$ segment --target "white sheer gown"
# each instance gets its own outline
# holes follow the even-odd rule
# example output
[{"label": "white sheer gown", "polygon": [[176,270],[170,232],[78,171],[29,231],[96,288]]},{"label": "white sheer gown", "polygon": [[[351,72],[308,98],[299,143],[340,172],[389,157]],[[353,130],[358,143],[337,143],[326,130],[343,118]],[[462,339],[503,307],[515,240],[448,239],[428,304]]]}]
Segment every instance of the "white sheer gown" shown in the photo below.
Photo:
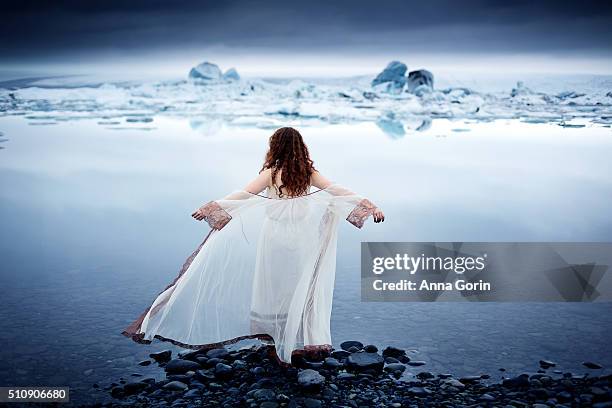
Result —
[{"label": "white sheer gown", "polygon": [[339,220],[345,219],[360,229],[375,207],[371,202],[338,185],[332,185],[325,189],[294,198],[279,198],[274,189],[267,189],[267,197],[240,191],[231,194],[223,199],[209,202],[203,209],[211,229],[204,241],[187,260],[176,278],[155,300],[143,314],[124,330],[123,334],[141,343],[149,343],[155,338],[168,341],[188,348],[212,348],[250,337],[273,343],[280,359],[290,363],[293,350],[311,347],[331,347],[330,323],[336,260],[337,231]]}]

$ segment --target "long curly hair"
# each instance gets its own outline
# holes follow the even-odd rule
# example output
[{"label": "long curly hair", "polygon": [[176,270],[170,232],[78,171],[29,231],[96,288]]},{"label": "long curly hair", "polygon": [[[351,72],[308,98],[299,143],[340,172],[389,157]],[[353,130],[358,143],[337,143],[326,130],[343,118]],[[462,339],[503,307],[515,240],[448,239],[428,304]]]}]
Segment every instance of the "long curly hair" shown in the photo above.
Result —
[{"label": "long curly hair", "polygon": [[[269,139],[269,149],[265,157],[264,163],[261,170],[271,169],[271,177],[273,184],[277,189],[280,198],[284,195],[293,196],[299,196],[307,193],[309,187],[312,174],[316,170],[309,156],[309,152],[300,133],[296,129],[289,127],[283,127],[276,130]],[[276,186],[277,174],[280,172],[281,186]]]}]

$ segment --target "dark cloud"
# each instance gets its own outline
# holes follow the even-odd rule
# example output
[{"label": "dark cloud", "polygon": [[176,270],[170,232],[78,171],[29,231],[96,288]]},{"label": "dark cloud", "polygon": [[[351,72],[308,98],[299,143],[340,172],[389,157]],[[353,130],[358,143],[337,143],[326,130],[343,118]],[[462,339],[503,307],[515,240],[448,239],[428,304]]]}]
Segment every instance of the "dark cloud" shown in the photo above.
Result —
[{"label": "dark cloud", "polygon": [[138,50],[201,46],[260,47],[279,50],[336,49],[361,51],[387,49],[410,50],[430,50],[436,52],[492,51],[584,51],[608,54],[612,49],[612,3],[601,1],[557,1],[435,0],[419,1],[381,0],[377,1],[363,0],[344,1],[318,0],[293,2],[285,1],[176,1],[143,0],[34,1],[0,2],[0,12],[2,16],[0,51],[3,59],[44,57],[60,54],[104,51],[128,52]]}]

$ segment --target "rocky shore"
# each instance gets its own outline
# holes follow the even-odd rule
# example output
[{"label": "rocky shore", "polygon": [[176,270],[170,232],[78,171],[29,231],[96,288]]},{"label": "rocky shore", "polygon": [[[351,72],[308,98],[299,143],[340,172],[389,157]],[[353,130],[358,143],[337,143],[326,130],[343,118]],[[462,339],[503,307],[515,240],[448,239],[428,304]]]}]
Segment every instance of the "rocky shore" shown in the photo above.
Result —
[{"label": "rocky shore", "polygon": [[263,345],[239,350],[216,349],[205,351],[186,351],[173,358],[171,350],[149,355],[151,359],[139,363],[146,366],[155,361],[166,373],[165,379],[158,381],[153,378],[138,378],[128,381],[123,379],[104,388],[113,396],[112,402],[96,405],[100,407],[260,407],[264,408],[285,407],[503,407],[592,407],[601,408],[612,407],[612,375],[597,375],[602,367],[592,361],[583,364],[595,374],[576,375],[556,370],[554,362],[542,360],[537,373],[502,378],[501,382],[492,382],[487,374],[456,378],[449,374],[436,374],[423,370],[412,376],[403,375],[408,367],[422,367],[424,362],[411,360],[404,350],[392,347],[380,350],[375,346],[353,341],[341,343],[341,348],[326,355],[295,356],[292,366],[280,366],[272,356],[272,347]]}]

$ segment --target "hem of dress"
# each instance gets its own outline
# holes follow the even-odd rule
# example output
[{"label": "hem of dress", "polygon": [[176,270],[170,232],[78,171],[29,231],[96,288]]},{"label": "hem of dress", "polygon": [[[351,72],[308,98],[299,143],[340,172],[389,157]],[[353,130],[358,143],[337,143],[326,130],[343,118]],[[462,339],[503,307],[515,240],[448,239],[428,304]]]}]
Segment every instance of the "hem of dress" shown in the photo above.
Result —
[{"label": "hem of dress", "polygon": [[[171,343],[178,346],[189,349],[204,350],[212,349],[222,347],[222,346],[234,344],[242,340],[251,339],[258,339],[260,340],[275,341],[269,334],[255,334],[253,335],[248,335],[240,336],[220,342],[201,344],[197,345],[185,343],[159,335],[155,335],[154,338],[162,341]],[[143,333],[136,334],[132,334],[124,330],[121,334],[140,344],[151,344],[152,340],[145,339]]]}]

